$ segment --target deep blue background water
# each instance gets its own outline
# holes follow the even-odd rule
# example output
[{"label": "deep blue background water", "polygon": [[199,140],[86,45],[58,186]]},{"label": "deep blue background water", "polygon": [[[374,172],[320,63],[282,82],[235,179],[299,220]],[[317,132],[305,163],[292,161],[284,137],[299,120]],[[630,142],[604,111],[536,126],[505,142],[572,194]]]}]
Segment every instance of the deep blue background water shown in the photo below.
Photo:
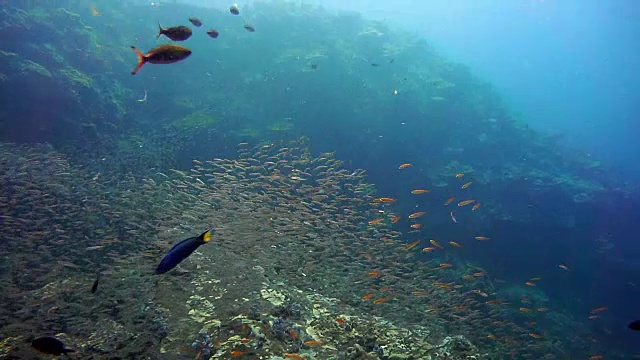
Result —
[{"label": "deep blue background water", "polygon": [[[564,136],[566,142],[587,150],[595,157],[616,165],[624,176],[640,177],[640,144],[635,140],[640,133],[640,22],[640,2],[632,0],[599,1],[591,0],[455,0],[443,2],[411,0],[379,1],[358,0],[302,1],[304,3],[321,4],[327,8],[346,9],[362,13],[369,18],[380,19],[424,37],[435,44],[437,50],[470,67],[478,74],[495,85],[512,107],[528,124],[537,129]],[[228,3],[214,0],[194,0],[193,3],[224,7]]]}]

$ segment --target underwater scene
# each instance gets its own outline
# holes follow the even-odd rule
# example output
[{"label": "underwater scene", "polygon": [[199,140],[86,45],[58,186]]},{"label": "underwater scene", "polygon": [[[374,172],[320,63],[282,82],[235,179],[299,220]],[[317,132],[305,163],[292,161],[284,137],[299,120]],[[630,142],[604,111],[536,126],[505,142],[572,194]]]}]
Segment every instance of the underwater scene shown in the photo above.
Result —
[{"label": "underwater scene", "polygon": [[[554,70],[517,84],[518,91],[508,91],[511,76],[496,80],[455,51],[442,50],[442,41],[379,18],[383,3],[421,23],[422,10],[400,6],[416,2],[348,1],[338,7],[322,1],[257,1],[235,4],[222,1],[76,0],[0,0],[0,359],[258,359],[287,360],[640,359],[640,202],[637,125],[616,122],[602,102],[571,86],[550,105],[538,100],[546,86],[572,78]],[[632,97],[613,95],[620,103],[612,106],[634,119]],[[511,54],[497,50],[495,66],[508,68]],[[598,128],[589,124],[588,115],[597,113],[608,121]],[[631,83],[638,69],[625,68]],[[523,1],[541,6],[555,1]]]}]

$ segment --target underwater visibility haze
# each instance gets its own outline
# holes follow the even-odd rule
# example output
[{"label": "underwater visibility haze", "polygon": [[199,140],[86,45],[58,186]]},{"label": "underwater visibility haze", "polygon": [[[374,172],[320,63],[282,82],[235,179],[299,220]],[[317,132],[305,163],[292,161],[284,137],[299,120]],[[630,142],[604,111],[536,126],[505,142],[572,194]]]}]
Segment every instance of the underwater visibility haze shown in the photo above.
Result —
[{"label": "underwater visibility haze", "polygon": [[133,0],[59,1],[0,0],[0,196],[0,359],[398,359],[640,359],[640,223],[640,201],[637,133],[640,51],[637,39],[639,7],[634,1],[589,2],[548,0],[419,2],[415,1],[254,1],[250,2]]}]

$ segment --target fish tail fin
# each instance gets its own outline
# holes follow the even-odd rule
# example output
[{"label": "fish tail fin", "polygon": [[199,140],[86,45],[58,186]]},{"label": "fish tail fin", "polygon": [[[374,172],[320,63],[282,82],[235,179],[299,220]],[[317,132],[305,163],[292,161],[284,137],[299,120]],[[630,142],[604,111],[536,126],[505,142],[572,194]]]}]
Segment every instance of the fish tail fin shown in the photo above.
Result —
[{"label": "fish tail fin", "polygon": [[158,36],[157,34],[156,39],[157,39],[162,35],[164,30],[161,26],[159,22],[158,24],[159,30]]},{"label": "fish tail fin", "polygon": [[136,75],[136,74],[140,69],[146,62],[147,60],[142,52],[139,51],[135,46],[131,46],[131,47],[138,57],[138,63],[137,65],[131,73],[132,75]]},{"label": "fish tail fin", "polygon": [[200,239],[205,242],[209,242],[211,239],[212,234],[215,230],[212,228],[210,228],[199,236]]}]

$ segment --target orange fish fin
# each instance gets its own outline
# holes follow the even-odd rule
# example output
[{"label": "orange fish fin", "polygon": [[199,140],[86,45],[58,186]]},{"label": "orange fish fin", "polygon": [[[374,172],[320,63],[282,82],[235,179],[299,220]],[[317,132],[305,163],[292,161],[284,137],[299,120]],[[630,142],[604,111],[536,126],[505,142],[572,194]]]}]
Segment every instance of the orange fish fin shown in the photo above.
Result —
[{"label": "orange fish fin", "polygon": [[135,76],[140,69],[146,62],[147,60],[143,53],[138,50],[135,46],[131,46],[131,47],[138,57],[138,63],[134,70],[130,73]]}]

